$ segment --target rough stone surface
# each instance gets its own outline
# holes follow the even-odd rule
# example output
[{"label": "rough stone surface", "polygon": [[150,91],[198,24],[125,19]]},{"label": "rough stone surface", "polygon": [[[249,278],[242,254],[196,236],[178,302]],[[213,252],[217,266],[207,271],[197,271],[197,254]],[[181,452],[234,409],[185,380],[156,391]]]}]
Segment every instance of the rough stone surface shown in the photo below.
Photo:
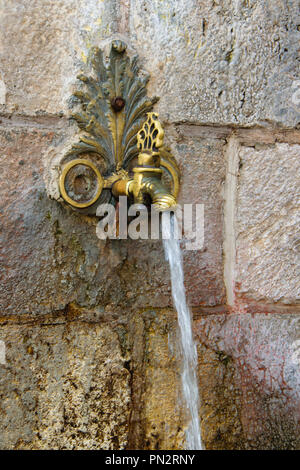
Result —
[{"label": "rough stone surface", "polygon": [[[185,420],[185,410],[181,402],[181,385],[179,373],[179,367],[177,342],[176,313],[171,310],[162,310],[148,310],[134,316],[135,331],[139,333],[134,339],[135,345],[134,349],[140,353],[140,357],[137,357],[137,368],[132,362],[133,380],[138,383],[138,388],[133,396],[133,401],[136,406],[136,412],[139,411],[139,418],[132,431],[135,435],[135,448],[142,448],[150,450],[161,449],[170,450],[183,449],[185,440],[184,430]],[[143,362],[141,365],[141,357],[143,357]]]},{"label": "rough stone surface", "polygon": [[[71,92],[91,46],[107,46],[113,37],[123,38],[140,56],[143,68],[150,73],[149,94],[161,96],[157,108],[165,125],[166,137],[183,175],[179,203],[204,204],[204,245],[199,251],[189,251],[182,242],[188,303],[194,307],[194,329],[198,344],[202,434],[206,449],[299,449],[299,271],[298,267],[299,185],[299,79],[297,75],[299,20],[296,1],[254,0],[105,1],[91,0],[40,0],[32,2],[2,0],[0,7],[0,238],[0,447],[6,449],[183,449],[186,420],[181,393],[176,314],[172,309],[169,269],[165,261],[161,241],[100,241],[96,235],[97,219],[74,212],[58,200],[57,175],[54,166],[77,133],[76,127],[67,124]],[[230,273],[235,301],[228,316],[223,278],[224,239],[229,224],[230,234],[236,234]],[[229,180],[238,187],[223,189],[230,167],[225,165],[233,146],[240,160],[239,173]],[[228,220],[222,199],[237,194],[232,219]],[[236,146],[225,145],[233,134]]]},{"label": "rough stone surface", "polygon": [[125,359],[122,355],[118,336],[110,327],[93,323],[46,324],[32,325],[1,324],[0,335],[6,346],[6,364],[0,364],[1,430],[1,449],[123,449],[127,442],[130,401],[129,373],[124,365]]},{"label": "rough stone surface", "polygon": [[299,314],[284,314],[258,315],[243,314],[226,316],[214,315],[197,319],[194,325],[196,335],[199,341],[199,379],[203,438],[207,449],[294,449],[299,448],[300,408],[300,378],[299,374],[300,322]]},{"label": "rough stone surface", "polygon": [[[181,401],[181,386],[179,369],[175,312],[162,310],[147,310],[130,316],[130,327],[114,323],[113,327],[98,323],[84,308],[78,317],[46,317],[38,322],[29,317],[16,324],[1,318],[0,339],[5,346],[5,360],[0,363],[1,427],[1,448],[10,449],[72,449],[76,448],[99,449],[137,448],[170,450],[182,448],[184,444],[184,429],[186,420]],[[210,315],[194,319],[194,327],[198,345],[199,364],[198,369],[201,405],[200,412],[203,441],[207,449],[296,449],[299,445],[299,357],[300,333],[299,316],[295,314],[243,315]]]},{"label": "rough stone surface", "polygon": [[[132,306],[159,306],[171,304],[168,280],[168,267],[164,261],[161,242],[124,240],[124,242],[114,241],[102,242],[96,236],[96,220],[78,214],[57,202],[48,199],[43,180],[43,165],[41,156],[49,144],[58,137],[52,132],[40,131],[22,130],[1,131],[3,153],[1,161],[1,269],[1,314],[19,314],[27,313],[42,314],[63,309],[72,301],[87,307],[99,306],[103,310],[113,305],[128,308]],[[136,286],[133,290],[132,283]]]},{"label": "rough stone surface", "polygon": [[59,0],[54,2],[50,0],[41,0],[30,2],[3,0],[0,7],[0,61],[1,77],[6,89],[6,106],[2,106],[3,110],[19,112],[30,114],[41,113],[58,113],[67,111],[71,84],[76,81],[76,77],[91,45],[98,45],[101,40],[110,35],[115,28],[114,1],[80,0],[75,2],[70,0]]},{"label": "rough stone surface", "polygon": [[297,69],[299,33],[297,26],[299,22],[297,1],[282,2],[271,0],[202,1],[192,0],[169,1],[132,0],[128,3],[111,1],[81,0],[75,3],[69,0],[27,2],[6,0],[1,2],[0,18],[1,24],[1,89],[6,90],[1,100],[3,110],[30,113],[68,113],[68,99],[77,74],[91,46],[102,44],[118,31],[143,59],[145,68],[152,74],[151,90],[162,98],[159,110],[166,121],[189,121],[205,123],[225,123],[246,124],[276,122],[286,126],[293,126],[299,123],[299,80]]},{"label": "rough stone surface", "polygon": [[[97,306],[101,308],[160,307],[171,305],[169,268],[165,261],[161,241],[124,240],[103,242],[96,237],[96,219],[80,215],[58,202],[48,200],[43,179],[43,156],[50,144],[54,148],[61,140],[61,133],[43,130],[13,129],[2,130],[0,135],[3,151],[0,164],[1,198],[1,300],[2,314],[45,313],[62,309],[72,301],[89,308]],[[224,295],[222,275],[220,182],[223,174],[221,144],[214,147],[212,142],[197,143],[178,144],[178,159],[181,163],[184,176],[181,202],[205,203],[205,243],[204,252],[185,252],[186,283],[191,304],[215,305],[221,303]],[[198,169],[197,164],[200,154],[204,157]],[[189,169],[194,169],[197,179]],[[202,179],[198,187],[198,177]]]},{"label": "rough stone surface", "polygon": [[277,144],[271,147],[261,148],[250,148],[242,147],[240,151],[240,168],[238,182],[237,209],[237,269],[236,278],[238,295],[261,300],[290,303],[299,302],[300,298],[299,242],[299,230],[300,216],[299,205],[300,145]]},{"label": "rough stone surface", "polygon": [[299,19],[298,4],[296,0],[286,2],[270,0],[238,0],[206,1],[188,0],[173,1],[134,0],[130,1],[130,36],[137,50],[143,58],[145,66],[152,75],[151,88],[161,99],[158,109],[166,121],[188,121],[206,123],[227,123],[246,124],[276,122],[286,126],[294,126],[299,123],[299,101],[297,93],[299,86],[298,67]]}]

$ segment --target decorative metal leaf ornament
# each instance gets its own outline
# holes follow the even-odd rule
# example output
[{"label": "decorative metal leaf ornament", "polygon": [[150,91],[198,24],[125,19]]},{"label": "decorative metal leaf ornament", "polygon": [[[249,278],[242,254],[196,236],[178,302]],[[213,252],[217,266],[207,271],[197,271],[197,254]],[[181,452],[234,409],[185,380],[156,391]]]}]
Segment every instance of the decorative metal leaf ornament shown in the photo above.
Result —
[{"label": "decorative metal leaf ornament", "polygon": [[131,60],[126,54],[126,45],[121,41],[117,40],[112,42],[111,48],[108,60],[104,59],[103,52],[98,48],[92,48],[89,55],[87,64],[92,70],[91,77],[82,72],[78,77],[84,86],[73,94],[80,103],[80,110],[70,117],[75,120],[82,131],[77,142],[66,152],[59,182],[60,193],[65,201],[75,208],[83,210],[87,213],[95,213],[97,203],[113,201],[112,187],[118,180],[130,180],[129,172],[130,168],[134,172],[132,160],[137,157],[142,149],[141,144],[148,125],[150,134],[147,138],[147,152],[156,155],[162,169],[164,183],[169,190],[176,198],[179,188],[179,170],[175,160],[163,145],[163,130],[155,113],[151,113],[153,106],[158,98],[148,98],[146,88],[149,77],[140,77],[136,55]]},{"label": "decorative metal leaf ornament", "polygon": [[88,152],[94,152],[100,155],[106,161],[108,171],[117,171],[126,167],[131,160],[139,153],[136,144],[137,134],[145,119],[146,115],[152,108],[158,98],[147,98],[146,87],[149,77],[143,78],[138,77],[139,68],[137,64],[137,55],[131,60],[126,54],[126,45],[121,41],[113,41],[111,48],[108,65],[105,64],[102,51],[96,47],[92,49],[88,60],[94,70],[94,77],[88,77],[82,73],[78,77],[85,85],[85,91],[80,90],[73,94],[81,101],[82,111],[71,115],[78,125],[87,134],[80,137],[80,141],[73,145],[68,155],[78,155]]}]

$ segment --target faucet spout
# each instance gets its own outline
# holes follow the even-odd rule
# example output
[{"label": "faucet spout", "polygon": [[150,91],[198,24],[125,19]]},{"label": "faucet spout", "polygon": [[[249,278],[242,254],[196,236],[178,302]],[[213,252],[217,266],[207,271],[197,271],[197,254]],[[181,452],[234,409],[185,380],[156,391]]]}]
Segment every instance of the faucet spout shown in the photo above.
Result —
[{"label": "faucet spout", "polygon": [[124,180],[119,180],[114,183],[112,190],[114,196],[119,197],[120,195],[133,196],[135,204],[141,204],[148,202],[149,198],[154,209],[160,212],[169,210],[176,207],[177,203],[175,198],[166,188],[160,179],[161,174],[148,171],[146,175],[143,175],[140,167],[133,169],[135,173],[134,178],[126,181]]},{"label": "faucet spout", "polygon": [[135,185],[136,183],[133,179],[132,192],[134,196],[136,194],[135,198],[135,202],[145,202],[145,199],[150,198],[153,208],[159,211],[165,211],[176,207],[176,200],[174,196],[167,190],[156,173],[154,177],[154,175],[148,175],[142,177],[141,181],[137,183],[137,192]]}]

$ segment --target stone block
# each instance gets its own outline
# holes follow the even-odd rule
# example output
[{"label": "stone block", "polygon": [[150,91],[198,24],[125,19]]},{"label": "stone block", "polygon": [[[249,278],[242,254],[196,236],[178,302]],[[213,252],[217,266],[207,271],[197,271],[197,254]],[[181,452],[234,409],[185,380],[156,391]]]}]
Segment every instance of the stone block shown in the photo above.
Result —
[{"label": "stone block", "polygon": [[[119,306],[123,311],[132,308],[171,306],[171,298],[169,268],[164,258],[161,240],[120,240],[100,241],[96,235],[97,219],[78,214],[66,206],[47,197],[43,176],[44,172],[43,156],[51,146],[61,145],[63,130],[58,130],[13,128],[1,130],[2,159],[1,164],[1,253],[2,257],[1,272],[1,314],[44,314],[63,309],[72,302],[91,309],[98,305],[100,309],[114,310]],[[215,305],[223,302],[224,292],[222,276],[222,228],[221,183],[223,176],[222,143],[190,141],[186,144],[178,144],[174,151],[183,171],[183,183],[180,202],[205,203],[205,245],[203,250],[184,253],[187,292],[190,305]]]},{"label": "stone block", "polygon": [[0,44],[1,79],[6,92],[0,109],[24,113],[31,115],[44,113],[57,114],[66,112],[68,108],[68,99],[71,93],[70,85],[76,81],[76,76],[81,69],[81,64],[85,61],[90,47],[96,45],[113,32],[116,19],[114,12],[114,2],[103,2],[96,0],[81,0],[75,3],[67,0],[59,0],[54,2],[50,0],[41,0],[25,3],[21,0],[13,1],[5,0],[1,2],[0,13]]},{"label": "stone block", "polygon": [[299,226],[300,220],[299,201],[300,145],[276,144],[274,146],[255,148],[241,147],[239,152],[240,166],[238,181],[237,202],[236,246],[237,254],[236,281],[236,292],[238,297],[273,302],[295,303],[300,301],[299,238]]},{"label": "stone block", "polygon": [[249,125],[258,123],[267,125],[271,122],[292,127],[299,123],[299,102],[298,97],[299,83],[297,67],[298,47],[300,33],[297,27],[299,23],[299,14],[296,0],[285,3],[273,0],[227,1],[171,1],[133,0],[130,4],[129,30],[131,41],[143,59],[144,65],[151,75],[150,90],[162,98],[157,108],[166,121]]},{"label": "stone block", "polygon": [[206,305],[210,306],[221,305],[225,303],[225,295],[223,279],[223,261],[222,257],[223,241],[223,184],[225,176],[224,140],[219,140],[194,136],[184,137],[179,133],[177,137],[178,142],[172,142],[172,149],[180,167],[181,173],[181,188],[179,196],[179,202],[182,207],[186,204],[204,204],[204,243],[200,250],[186,250],[187,244],[183,244],[183,255],[186,291],[189,305],[194,306]]},{"label": "stone block", "polygon": [[12,323],[0,325],[0,337],[6,347],[6,364],[0,364],[1,430],[1,449],[123,449],[127,442],[130,400],[129,372],[124,365],[125,359],[122,354],[118,336],[110,327],[94,323],[76,322],[67,323],[61,318],[57,324],[37,324],[33,322],[22,325]]},{"label": "stone block", "polygon": [[300,318],[298,313],[270,314],[245,314],[213,315],[198,318],[194,323],[195,334],[199,342],[198,347],[199,362],[198,367],[201,408],[200,412],[202,421],[203,439],[207,449],[299,449],[300,402],[299,385]]},{"label": "stone block", "polygon": [[109,310],[115,306],[120,306],[125,313],[132,307],[167,305],[171,303],[168,281],[168,266],[163,260],[163,249],[160,241],[111,240],[106,242],[98,239],[96,235],[96,226],[98,219],[84,216],[56,201],[51,201],[47,196],[43,176],[43,154],[48,151],[50,145],[55,146],[62,136],[52,131],[46,130],[12,129],[1,131],[2,158],[0,163],[1,199],[1,315],[45,314],[64,309],[72,302],[88,307],[98,306],[101,311]]},{"label": "stone block", "polygon": [[141,57],[145,68],[151,75],[150,92],[162,97],[158,109],[164,120],[171,122],[186,121],[201,123],[238,124],[267,124],[273,122],[289,127],[295,126],[299,121],[299,81],[297,75],[297,61],[299,34],[297,2],[294,0],[285,5],[278,1],[268,0],[235,1],[234,6],[231,1],[217,2],[206,0],[200,3],[195,0],[174,2],[170,0],[163,2],[144,1],[121,2],[117,10],[115,1],[104,2],[81,0],[75,4],[66,0],[55,1],[41,0],[26,5],[20,0],[12,2],[5,0],[1,5],[1,49],[0,106],[4,111],[25,113],[33,115],[37,113],[68,113],[68,102],[76,76],[81,69],[91,46],[102,46],[115,35],[121,35]]}]

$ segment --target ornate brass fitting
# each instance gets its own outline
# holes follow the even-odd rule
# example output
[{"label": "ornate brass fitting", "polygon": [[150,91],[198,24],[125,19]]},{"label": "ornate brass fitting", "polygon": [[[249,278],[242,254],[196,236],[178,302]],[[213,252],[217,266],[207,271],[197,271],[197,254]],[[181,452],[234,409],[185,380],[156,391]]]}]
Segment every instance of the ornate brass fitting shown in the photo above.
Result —
[{"label": "ornate brass fitting", "polygon": [[131,59],[126,55],[126,45],[121,41],[113,41],[108,61],[104,60],[102,51],[96,48],[92,49],[88,61],[94,76],[88,77],[82,73],[77,77],[85,84],[85,90],[80,90],[73,94],[81,106],[81,111],[72,115],[72,119],[76,120],[81,132],[78,143],[73,144],[62,160],[59,182],[60,193],[65,202],[77,210],[92,214],[101,202],[113,202],[112,198],[117,198],[121,195],[131,196],[136,204],[151,202],[157,210],[166,210],[176,205],[176,199],[179,189],[179,170],[175,160],[170,153],[163,145],[164,132],[156,113],[151,112],[157,98],[149,99],[146,94],[146,86],[149,77],[143,78],[139,77],[139,70],[136,56]]},{"label": "ornate brass fitting", "polygon": [[117,198],[120,194],[133,195],[135,203],[146,203],[145,199],[149,197],[155,209],[162,211],[167,210],[176,205],[176,198],[165,186],[161,181],[163,171],[160,165],[160,157],[159,150],[163,143],[164,132],[156,113],[147,113],[148,117],[142,128],[137,135],[137,146],[140,152],[138,156],[138,163],[133,169],[134,177],[126,182],[118,180],[112,187],[112,194]]}]

